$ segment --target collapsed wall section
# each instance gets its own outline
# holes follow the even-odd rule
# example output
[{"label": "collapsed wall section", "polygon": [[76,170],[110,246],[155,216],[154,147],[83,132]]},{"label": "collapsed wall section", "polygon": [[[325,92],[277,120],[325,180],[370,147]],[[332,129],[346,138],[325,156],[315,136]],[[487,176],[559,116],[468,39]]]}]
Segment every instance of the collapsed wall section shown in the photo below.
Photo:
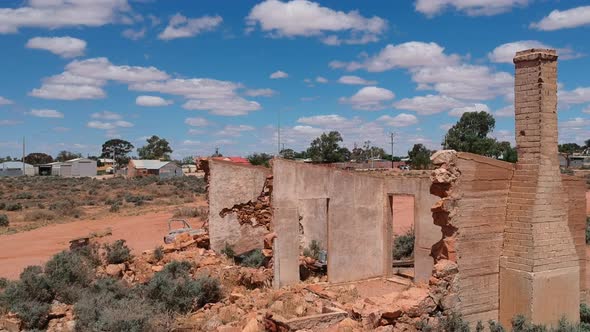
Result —
[{"label": "collapsed wall section", "polygon": [[[228,244],[237,254],[258,248],[262,249],[264,245],[264,237],[269,231],[271,215],[268,178],[271,174],[271,169],[261,167],[237,164],[225,161],[208,160],[207,169],[209,212],[208,224],[211,248],[220,253]],[[265,205],[264,197],[268,198]]]},{"label": "collapsed wall section", "polygon": [[[441,227],[443,237],[431,250],[436,263],[431,282],[431,288],[438,297],[441,309],[447,313],[453,312],[461,314],[465,320],[474,325],[478,321],[498,320],[499,307],[499,259],[502,251],[504,224],[510,181],[514,171],[514,165],[478,155],[447,150],[435,153],[431,159],[437,168],[432,175],[432,192],[441,198],[432,208],[434,223]],[[449,277],[448,271],[454,271],[453,277]]]}]

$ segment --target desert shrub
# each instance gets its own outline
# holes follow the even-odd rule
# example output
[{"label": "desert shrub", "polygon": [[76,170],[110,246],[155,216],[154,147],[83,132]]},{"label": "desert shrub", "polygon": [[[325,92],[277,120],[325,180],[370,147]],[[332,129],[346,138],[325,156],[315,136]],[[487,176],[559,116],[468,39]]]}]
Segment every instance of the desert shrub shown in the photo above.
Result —
[{"label": "desert shrub", "polygon": [[154,250],[153,255],[155,260],[158,261],[162,260],[164,258],[164,254],[163,247],[161,246],[157,246]]},{"label": "desert shrub", "polygon": [[177,218],[181,217],[192,218],[200,217],[201,218],[205,218],[207,217],[207,213],[206,209],[202,207],[196,208],[185,207],[181,207],[175,211],[173,217]]},{"label": "desert shrub", "polygon": [[56,217],[54,213],[50,211],[37,210],[35,211],[27,212],[25,215],[25,220],[32,221],[37,221],[52,220]]},{"label": "desert shrub", "polygon": [[505,330],[503,326],[498,322],[493,320],[489,320],[491,321],[488,321],[489,327],[490,332],[505,332]]},{"label": "desert shrub", "polygon": [[4,210],[6,207],[6,203],[4,202],[0,202],[0,210]]},{"label": "desert shrub", "polygon": [[9,220],[7,215],[3,214],[1,214],[0,217],[0,227],[8,227],[9,225]]},{"label": "desert shrub", "polygon": [[120,202],[117,201],[111,205],[109,209],[110,212],[113,213],[118,212],[120,210],[120,206],[121,206]]},{"label": "desert shrub", "polygon": [[413,256],[415,237],[413,229],[409,229],[405,234],[396,236],[394,239],[393,252],[393,259],[399,260],[405,258],[409,258]]},{"label": "desert shrub", "polygon": [[586,244],[590,244],[590,217],[587,217],[586,224]]},{"label": "desert shrub", "polygon": [[141,298],[130,289],[124,286],[120,281],[109,278],[98,280],[85,290],[84,294],[74,307],[74,311],[76,318],[76,330],[81,331],[146,331],[150,330],[152,318],[155,316],[155,310],[151,305]]},{"label": "desert shrub", "polygon": [[303,254],[304,256],[313,258],[317,260],[319,260],[321,250],[322,250],[320,245],[319,244],[316,240],[312,240],[310,244],[309,243],[309,247],[304,249]]},{"label": "desert shrub", "polygon": [[455,313],[453,313],[448,316],[441,318],[441,326],[443,331],[468,332],[470,331],[469,324],[463,320],[461,316]]},{"label": "desert shrub", "polygon": [[231,259],[233,259],[234,258],[236,254],[232,246],[230,245],[226,242],[224,247],[221,251],[222,254]]},{"label": "desert shrub", "polygon": [[23,206],[19,203],[7,203],[5,209],[7,211],[19,211],[23,209]]},{"label": "desert shrub", "polygon": [[208,277],[200,277],[195,280],[191,279],[190,274],[191,264],[185,261],[180,262],[175,261],[166,265],[164,269],[156,274],[146,286],[146,293],[148,298],[152,300],[154,304],[172,312],[186,313],[195,308],[201,307],[208,303],[218,302],[221,298],[221,292],[219,280]]},{"label": "desert shrub", "polygon": [[480,321],[478,321],[476,325],[475,330],[477,332],[482,332],[486,329],[485,328],[482,322]]},{"label": "desert shrub", "polygon": [[125,195],[125,201],[129,203],[133,203],[137,206],[139,206],[143,205],[145,201],[150,201],[154,199],[150,196],[140,195],[133,195],[128,193],[126,194]]},{"label": "desert shrub", "polygon": [[25,328],[30,329],[44,329],[49,321],[49,314],[51,306],[50,304],[36,301],[22,301],[17,304],[11,308],[12,312],[16,313],[21,320]]},{"label": "desert shrub", "polygon": [[240,262],[241,267],[242,266],[249,267],[258,268],[264,265],[265,261],[265,257],[260,249],[256,249],[249,252],[244,255],[243,256]]},{"label": "desert shrub", "polygon": [[580,306],[580,320],[582,323],[586,323],[590,324],[590,308],[587,304],[583,303]]},{"label": "desert shrub", "polygon": [[9,284],[9,280],[3,277],[0,277],[0,290],[2,290],[6,288]]},{"label": "desert shrub", "polygon": [[72,217],[79,218],[82,213],[77,207],[77,203],[71,199],[65,199],[53,203],[49,205],[49,210],[54,211],[59,215]]},{"label": "desert shrub", "polygon": [[12,282],[8,282],[4,291],[0,296],[0,305],[5,310],[9,310],[17,314],[27,329],[41,329],[45,327],[48,321],[48,316],[51,302],[54,297],[54,293],[49,283],[40,266],[29,266],[22,272],[18,281]]},{"label": "desert shrub", "polygon": [[111,244],[105,244],[106,254],[106,259],[109,264],[118,264],[126,262],[131,259],[131,254],[130,250],[126,244],[125,245],[125,240],[120,239]]},{"label": "desert shrub", "polygon": [[16,199],[31,199],[33,198],[33,194],[29,192],[22,192],[17,194],[13,197]]},{"label": "desert shrub", "polygon": [[53,256],[45,265],[45,272],[52,288],[56,293],[56,297],[62,302],[70,304],[74,303],[80,297],[82,289],[89,286],[94,277],[94,262],[82,253],[82,251],[64,251]]}]

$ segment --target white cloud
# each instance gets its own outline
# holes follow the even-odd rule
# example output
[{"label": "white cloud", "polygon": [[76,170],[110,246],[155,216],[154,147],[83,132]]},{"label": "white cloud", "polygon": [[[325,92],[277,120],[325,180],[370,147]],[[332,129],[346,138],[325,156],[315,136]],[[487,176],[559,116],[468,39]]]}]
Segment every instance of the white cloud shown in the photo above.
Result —
[{"label": "white cloud", "polygon": [[450,109],[459,107],[464,105],[464,103],[453,98],[442,95],[432,95],[431,94],[424,96],[418,96],[411,98],[405,98],[393,104],[394,108],[415,111],[419,114],[424,115],[429,115],[438,113]]},{"label": "white cloud", "polygon": [[498,117],[514,117],[515,114],[514,105],[508,105],[494,112],[494,115]]},{"label": "white cloud", "polygon": [[75,85],[53,84],[43,84],[41,88],[32,90],[29,95],[40,98],[47,99],[71,100],[88,99],[98,99],[103,98],[107,95],[100,87],[85,85]]},{"label": "white cloud", "polygon": [[584,109],[582,111],[583,113],[590,114],[590,105],[589,105]]},{"label": "white cloud", "polygon": [[86,49],[87,43],[83,40],[66,36],[67,37],[36,37],[31,39],[27,42],[26,47],[32,49],[40,49],[45,50],[65,58],[71,58],[83,55]]},{"label": "white cloud", "polygon": [[498,96],[504,96],[510,94],[513,90],[514,79],[512,75],[506,72],[494,72],[490,67],[475,65],[464,64],[460,65],[439,67],[426,67],[415,70],[412,74],[413,81],[423,86],[427,86],[440,93],[447,96],[460,99],[475,100],[485,100],[492,99]]},{"label": "white cloud", "polygon": [[63,118],[64,114],[58,111],[49,109],[34,109],[27,113],[29,114],[36,117],[49,118]]},{"label": "white cloud", "polygon": [[193,118],[186,118],[185,120],[185,124],[187,124],[191,126],[200,127],[205,127],[210,125],[209,121],[207,119],[200,117],[197,117]]},{"label": "white cloud", "polygon": [[238,137],[242,135],[242,132],[252,131],[256,129],[255,128],[251,126],[247,125],[226,125],[222,130],[217,133],[217,135],[221,136]]},{"label": "white cloud", "polygon": [[126,29],[120,34],[124,37],[133,40],[138,40],[144,38],[147,31],[147,29],[145,28],[143,28],[139,30],[127,29]]},{"label": "white cloud", "polygon": [[203,130],[197,129],[192,128],[188,130],[188,134],[191,135],[201,135],[205,133],[207,131]]},{"label": "white cloud", "polygon": [[67,132],[71,130],[71,128],[63,127],[61,126],[57,126],[59,127],[54,127],[52,130],[56,132],[61,132],[59,133]]},{"label": "white cloud", "polygon": [[156,107],[167,106],[173,104],[173,101],[169,100],[156,96],[138,96],[136,99],[136,104],[140,106],[151,107]]},{"label": "white cloud", "polygon": [[107,58],[101,57],[78,61],[74,61],[66,66],[66,70],[71,73],[78,76],[100,80],[108,80],[131,83],[164,80],[168,79],[169,75],[162,71],[161,71],[154,67],[129,66],[125,65],[121,66],[113,65]]},{"label": "white cloud", "polygon": [[443,66],[458,63],[459,57],[455,55],[445,55],[444,48],[433,42],[428,43],[412,41],[397,45],[389,44],[376,55],[368,58],[361,62],[354,61],[349,63],[338,61],[332,61],[329,65],[333,68],[344,68],[347,70],[352,71],[360,69],[364,69],[370,72],[381,72],[398,68],[413,68],[427,66]]},{"label": "white cloud", "polygon": [[331,128],[335,129],[348,128],[360,125],[363,122],[358,118],[348,119],[339,115],[333,114],[327,115],[318,115],[307,117],[302,117],[297,120],[298,123],[314,126],[318,126],[326,128]]},{"label": "white cloud", "polygon": [[121,120],[122,118],[123,117],[119,114],[113,112],[107,111],[101,111],[103,112],[99,112],[91,114],[91,118],[95,119],[110,120]]},{"label": "white cloud", "polygon": [[475,104],[468,106],[460,107],[452,109],[448,114],[451,116],[456,117],[461,117],[464,113],[469,112],[479,112],[483,111],[487,113],[491,113],[489,107],[485,104],[475,103]]},{"label": "white cloud", "polygon": [[455,10],[463,12],[471,16],[494,15],[508,11],[515,7],[519,6],[524,7],[532,0],[416,0],[415,5],[415,10],[429,16],[433,16],[441,13],[449,7],[453,7]]},{"label": "white cloud", "polygon": [[[488,53],[488,57],[492,62],[501,63],[513,63],[513,59],[517,51],[528,50],[526,49],[537,48],[551,49],[555,47],[549,46],[539,41],[531,40],[523,40],[514,42],[503,44],[495,48],[492,52]],[[569,48],[562,48],[557,50],[561,60],[565,60],[570,59],[577,58],[581,56],[581,54],[575,52]]]},{"label": "white cloud", "polygon": [[13,104],[13,101],[10,100],[4,97],[0,96],[0,105],[6,105]]},{"label": "white cloud", "polygon": [[198,18],[188,18],[178,13],[172,17],[168,25],[163,32],[158,35],[158,38],[164,40],[169,40],[179,38],[193,37],[203,32],[214,30],[216,28],[222,23],[223,19],[219,16],[205,16]]},{"label": "white cloud", "polygon": [[[87,127],[96,129],[107,130],[114,130],[120,127],[125,128],[133,127],[133,124],[129,122],[121,120],[113,122],[107,122],[95,120],[87,122]],[[113,132],[110,133],[113,134]]]},{"label": "white cloud", "polygon": [[[329,45],[338,45],[342,43],[355,44],[362,44],[377,41],[379,36],[387,29],[387,21],[376,16],[369,18],[364,17],[357,11],[352,11],[347,13],[320,6],[320,4],[305,0],[294,0],[286,2],[275,0],[266,0],[254,6],[246,19],[249,32],[259,25],[261,30],[267,32],[274,37],[318,37],[325,43]],[[341,38],[336,33],[349,32],[348,36]]]},{"label": "white cloud", "polygon": [[559,127],[561,128],[574,129],[588,129],[590,126],[590,118],[585,118],[578,117],[567,120],[568,121],[559,122]]},{"label": "white cloud", "polygon": [[22,121],[15,120],[11,120],[3,119],[4,120],[0,120],[0,126],[12,126],[17,125],[22,123]]},{"label": "white cloud", "polygon": [[327,79],[323,77],[320,76],[316,77],[315,81],[318,83],[322,83],[323,84],[328,83],[328,79]]},{"label": "white cloud", "polygon": [[378,110],[386,108],[383,102],[391,100],[395,98],[395,94],[390,90],[373,86],[369,86],[361,89],[355,94],[349,98],[342,97],[338,100],[342,103],[351,104],[354,109],[365,110]]},{"label": "white cloud", "polygon": [[338,82],[342,84],[355,85],[376,85],[378,81],[370,80],[366,80],[360,77],[356,76],[348,75],[344,75],[346,76],[341,76],[338,80]]},{"label": "white cloud", "polygon": [[188,140],[184,140],[182,144],[185,145],[191,146],[194,145],[200,145],[201,143],[200,141]]},{"label": "white cloud", "polygon": [[495,138],[499,141],[501,142],[503,141],[507,141],[511,143],[511,144],[515,144],[515,139],[514,132],[511,130],[497,130],[493,132],[489,135]]},{"label": "white cloud", "polygon": [[188,110],[206,110],[216,115],[231,116],[245,115],[249,112],[261,109],[260,104],[254,101],[249,101],[240,97],[236,96],[229,99],[200,99],[188,100],[182,107]]},{"label": "white cloud", "polygon": [[289,75],[287,73],[280,70],[278,70],[270,75],[270,78],[273,79],[280,79],[289,77]]},{"label": "white cloud", "polygon": [[413,125],[418,123],[417,117],[411,114],[402,113],[393,117],[386,115],[379,117],[376,121],[380,121],[389,126],[394,127],[405,127]]},{"label": "white cloud", "polygon": [[95,0],[91,1],[85,0],[27,0],[28,5],[23,7],[13,8],[0,8],[0,33],[16,33],[20,28],[27,27],[33,27],[53,29],[60,28],[82,26],[96,27],[120,21],[131,20],[123,15],[130,12],[130,8],[127,0]]},{"label": "white cloud", "polygon": [[535,23],[531,23],[530,27],[540,30],[549,31],[578,27],[588,25],[590,25],[590,6],[581,6],[562,11],[558,10],[554,10],[540,21]]},{"label": "white cloud", "polygon": [[580,87],[570,91],[563,90],[559,90],[558,95],[558,99],[560,103],[571,104],[581,104],[585,103],[590,102],[590,87]]},{"label": "white cloud", "polygon": [[270,97],[276,94],[277,94],[277,92],[271,89],[267,88],[263,89],[250,89],[246,90],[245,95],[252,97]]}]

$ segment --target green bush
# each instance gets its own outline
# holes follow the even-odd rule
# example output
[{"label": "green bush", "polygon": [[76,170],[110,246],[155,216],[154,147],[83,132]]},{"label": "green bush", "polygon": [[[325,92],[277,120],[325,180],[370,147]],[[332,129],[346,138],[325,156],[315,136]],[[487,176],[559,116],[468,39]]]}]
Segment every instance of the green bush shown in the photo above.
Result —
[{"label": "green bush", "polygon": [[394,239],[393,254],[393,258],[397,260],[413,257],[415,237],[413,228],[411,229],[404,234],[397,236]]},{"label": "green bush", "polygon": [[264,265],[265,263],[266,258],[262,253],[261,249],[256,249],[251,251],[244,255],[240,263],[241,266],[256,268],[258,268]]},{"label": "green bush", "polygon": [[465,332],[469,332],[470,331],[469,324],[463,320],[461,316],[457,314],[453,313],[450,315],[442,318],[441,323],[441,324],[443,331]]},{"label": "green bush", "polygon": [[587,304],[583,303],[580,306],[580,320],[582,323],[586,323],[590,324],[590,308]]},{"label": "green bush", "polygon": [[105,245],[106,251],[106,259],[109,264],[118,264],[126,262],[131,259],[131,255],[130,250],[125,243],[125,240],[120,239],[109,245],[109,244]]},{"label": "green bush", "polygon": [[72,304],[76,302],[81,295],[83,288],[88,287],[92,281],[95,275],[94,268],[94,262],[79,251],[64,251],[57,254],[49,261],[45,264],[45,273],[53,290],[55,290],[57,299],[65,303]]},{"label": "green bush", "polygon": [[119,203],[118,201],[114,203],[110,206],[109,211],[112,213],[118,212],[119,211],[121,206],[120,201]]},{"label": "green bush", "polygon": [[31,199],[33,198],[33,194],[28,192],[22,192],[20,193],[19,193],[14,196],[16,200],[17,199]]},{"label": "green bush", "polygon": [[587,217],[586,224],[586,244],[590,244],[590,217]]},{"label": "green bush", "polygon": [[10,310],[16,313],[21,320],[25,328],[30,329],[44,329],[49,321],[49,314],[51,306],[50,304],[36,301],[22,301],[17,304]]},{"label": "green bush", "polygon": [[3,214],[1,214],[0,217],[0,227],[8,227],[9,225],[9,220],[7,215]]},{"label": "green bush", "polygon": [[304,256],[314,258],[315,260],[319,260],[320,253],[322,249],[318,242],[316,240],[312,240],[310,244],[309,243],[309,247],[304,249],[303,254]]},{"label": "green bush", "polygon": [[164,258],[164,254],[163,247],[161,246],[157,246],[154,250],[154,254],[153,252],[154,258],[157,262],[158,261],[162,260]]},{"label": "green bush", "polygon": [[166,310],[179,313],[186,313],[196,308],[201,307],[207,303],[218,302],[221,298],[221,290],[218,280],[207,277],[201,277],[196,280],[192,280],[190,274],[191,264],[185,261],[180,262],[175,261],[166,265],[163,270],[155,274],[146,287],[145,291],[148,297],[157,306],[163,307]]},{"label": "green bush", "polygon": [[7,203],[5,209],[7,211],[19,211],[23,209],[23,206],[19,203]]},{"label": "green bush", "polygon": [[74,313],[76,317],[76,330],[81,331],[146,331],[151,330],[152,320],[157,316],[154,308],[130,289],[124,286],[120,281],[110,278],[98,280],[87,289],[84,294],[74,307]]},{"label": "green bush", "polygon": [[4,210],[6,207],[6,203],[4,202],[0,202],[0,210]]},{"label": "green bush", "polygon": [[226,241],[225,246],[221,251],[222,254],[231,259],[235,259],[234,258],[236,254],[232,246],[230,245],[229,245]]}]

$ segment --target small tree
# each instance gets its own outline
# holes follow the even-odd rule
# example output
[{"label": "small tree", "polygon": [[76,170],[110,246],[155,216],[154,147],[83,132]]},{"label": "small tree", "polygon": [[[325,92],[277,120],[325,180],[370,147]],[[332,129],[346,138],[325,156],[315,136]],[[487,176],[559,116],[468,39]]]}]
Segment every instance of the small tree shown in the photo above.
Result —
[{"label": "small tree", "polygon": [[432,151],[428,149],[422,144],[415,144],[412,149],[413,150],[408,151],[408,155],[410,159],[410,164],[412,168],[417,169],[427,169],[430,165],[430,158]]},{"label": "small tree", "polygon": [[64,150],[59,152],[55,159],[57,161],[62,162],[73,159],[80,158],[83,156],[79,153],[75,153],[67,151]]},{"label": "small tree", "polygon": [[174,151],[169,147],[169,142],[165,139],[155,135],[147,139],[147,144],[137,150],[140,158],[143,159],[154,159],[169,160],[170,158],[170,154]]},{"label": "small tree", "polygon": [[313,140],[307,150],[307,155],[316,163],[328,163],[341,162],[350,160],[351,154],[348,149],[339,145],[339,143],[343,141],[341,134],[336,131],[332,131],[327,134],[325,132],[319,137]]},{"label": "small tree", "polygon": [[467,152],[492,157],[495,149],[496,140],[486,136],[492,132],[495,126],[495,120],[492,115],[486,112],[481,111],[479,112],[465,112],[460,119],[448,132],[443,143],[445,149],[451,149],[462,152]]},{"label": "small tree", "polygon": [[129,142],[124,140],[118,139],[112,139],[105,142],[102,146],[102,152],[101,157],[115,160],[118,167],[125,165],[130,161],[128,155],[135,147]]},{"label": "small tree", "polygon": [[53,162],[53,157],[47,154],[43,153],[29,153],[25,158],[25,162],[29,164],[36,165],[45,164]]},{"label": "small tree", "polygon": [[269,161],[272,159],[272,155],[264,153],[255,153],[248,156],[247,157],[248,161],[253,165],[258,165],[268,167],[270,167]]},{"label": "small tree", "polygon": [[566,163],[566,168],[569,168],[571,156],[575,153],[581,152],[585,149],[576,143],[564,143],[566,144],[562,144],[558,145],[558,151],[563,154],[565,155]]}]

